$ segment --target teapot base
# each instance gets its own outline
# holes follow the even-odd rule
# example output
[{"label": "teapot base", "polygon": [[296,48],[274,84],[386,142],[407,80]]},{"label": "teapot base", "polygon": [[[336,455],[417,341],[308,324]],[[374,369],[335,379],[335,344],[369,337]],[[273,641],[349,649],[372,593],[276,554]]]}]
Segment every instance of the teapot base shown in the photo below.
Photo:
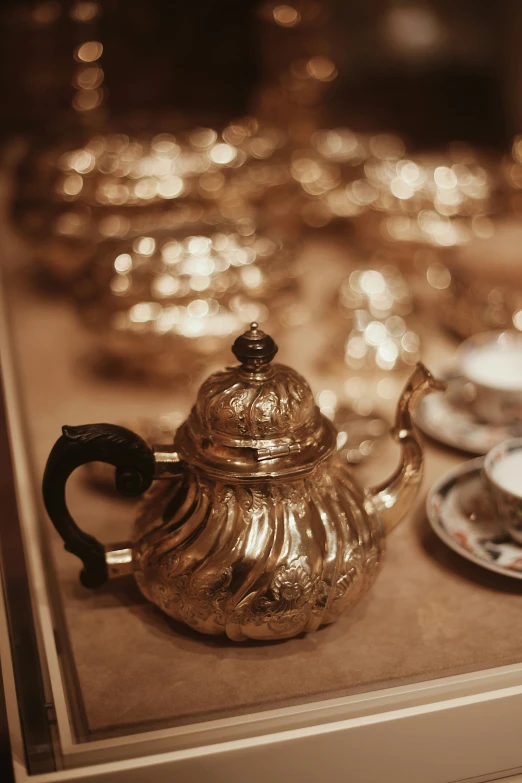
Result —
[{"label": "teapot base", "polygon": [[191,469],[181,484],[174,488],[169,485],[149,493],[137,525],[133,566],[138,585],[144,594],[170,616],[199,632],[212,635],[224,634],[236,642],[281,640],[312,631],[335,620],[357,603],[374,582],[382,560],[383,534],[381,522],[365,496],[353,481],[349,470],[333,458],[309,475],[300,479],[254,483],[250,486],[224,483]]}]

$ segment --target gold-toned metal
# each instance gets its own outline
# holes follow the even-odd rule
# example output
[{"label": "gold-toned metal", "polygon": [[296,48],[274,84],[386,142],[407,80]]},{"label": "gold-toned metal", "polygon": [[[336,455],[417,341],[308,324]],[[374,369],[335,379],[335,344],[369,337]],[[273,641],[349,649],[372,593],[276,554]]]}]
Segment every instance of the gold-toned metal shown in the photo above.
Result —
[{"label": "gold-toned metal", "polygon": [[[381,566],[385,535],[410,508],[422,476],[422,451],[412,424],[412,408],[425,393],[443,388],[420,363],[399,400],[394,433],[401,446],[401,463],[389,480],[372,490],[359,487],[337,450],[337,432],[331,421],[322,414],[305,379],[290,367],[272,363],[278,349],[273,339],[254,322],[231,348],[240,364],[211,375],[202,386],[189,417],[177,430],[172,444],[152,450],[141,437],[124,428],[106,423],[64,427],[48,458],[42,485],[45,506],[68,551],[77,555],[85,565],[80,578],[85,587],[100,587],[108,578],[132,571],[143,594],[170,616],[205,634],[226,634],[231,640],[279,640],[319,628],[353,606],[373,583]],[[79,465],[100,459],[116,467],[115,482],[122,495],[137,496],[158,480],[144,498],[132,541],[106,547],[75,524],[64,500],[67,478]]]},{"label": "gold-toned metal", "polygon": [[114,578],[125,575],[132,574],[133,570],[133,553],[132,548],[127,542],[117,545],[112,545],[106,549],[105,558],[108,570],[109,577]]},{"label": "gold-toned metal", "polygon": [[392,435],[401,447],[401,459],[400,464],[394,475],[387,481],[370,490],[371,501],[383,522],[386,533],[390,532],[411,506],[422,480],[423,470],[423,459],[422,448],[417,438],[411,416],[416,405],[425,394],[435,391],[445,391],[446,383],[436,380],[422,363],[418,363],[417,367],[408,382],[398,404]]},{"label": "gold-toned metal", "polygon": [[[163,479],[148,493],[137,522],[132,547],[134,575],[142,592],[170,616],[206,634],[225,634],[234,641],[284,639],[334,621],[357,602],[375,581],[382,561],[385,532],[393,527],[410,507],[422,474],[422,451],[412,424],[411,409],[423,395],[442,386],[419,363],[399,402],[394,433],[402,448],[401,464],[389,481],[369,492],[357,485],[350,469],[336,451],[336,428],[319,410],[306,380],[290,367],[271,363],[278,346],[254,324],[233,346],[241,364],[210,376],[201,388],[192,412],[176,433],[173,446],[156,450],[156,477]],[[121,559],[112,548],[106,563]]]}]

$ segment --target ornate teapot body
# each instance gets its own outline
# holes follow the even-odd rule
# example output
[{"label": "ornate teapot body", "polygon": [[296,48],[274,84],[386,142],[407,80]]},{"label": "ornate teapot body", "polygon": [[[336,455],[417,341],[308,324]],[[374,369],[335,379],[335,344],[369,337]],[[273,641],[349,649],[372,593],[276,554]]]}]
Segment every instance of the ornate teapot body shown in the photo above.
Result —
[{"label": "ornate teapot body", "polygon": [[[422,476],[422,453],[413,428],[409,410],[425,392],[442,388],[422,365],[418,364],[399,402],[394,435],[401,445],[402,463],[388,482],[370,490],[359,489],[348,467],[336,455],[336,428],[319,412],[307,382],[291,368],[271,363],[278,347],[253,323],[250,330],[236,340],[233,349],[241,365],[210,376],[201,388],[195,406],[177,432],[172,446],[151,450],[140,437],[124,428],[103,424],[64,428],[49,457],[43,483],[44,500],[50,517],[65,542],[66,549],[83,559],[83,585],[96,587],[112,576],[132,572],[142,592],[170,616],[206,634],[226,634],[231,640],[287,638],[331,622],[356,603],[375,581],[382,559],[385,533],[404,515],[416,493]],[[71,471],[92,459],[116,465],[116,486],[123,495],[139,495],[159,479],[144,499],[132,542],[107,548],[76,526],[65,504],[65,484]]]}]

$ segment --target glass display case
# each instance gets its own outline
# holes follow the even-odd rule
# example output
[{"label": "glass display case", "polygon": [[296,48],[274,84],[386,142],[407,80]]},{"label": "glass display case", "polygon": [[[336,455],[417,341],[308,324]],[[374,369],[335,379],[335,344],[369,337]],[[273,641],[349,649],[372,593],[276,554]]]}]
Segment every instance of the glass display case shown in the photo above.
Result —
[{"label": "glass display case", "polygon": [[[232,642],[196,634],[172,622],[141,597],[133,583],[123,579],[91,592],[79,584],[77,561],[64,551],[44,512],[39,488],[45,460],[63,425],[99,421],[133,424],[139,417],[189,411],[195,385],[147,386],[96,376],[90,362],[92,338],[70,305],[36,289],[28,272],[26,249],[5,231],[2,240],[1,358],[4,397],[1,446],[5,457],[3,522],[0,530],[2,581],[0,612],[0,655],[16,781],[119,781],[216,780],[239,781],[343,779],[346,775],[360,783],[390,780],[430,783],[494,780],[522,770],[519,717],[522,706],[522,655],[520,643],[520,582],[488,573],[449,550],[429,530],[424,509],[426,489],[462,456],[431,443],[427,444],[424,492],[408,517],[390,536],[385,564],[375,587],[351,613],[316,633],[273,644]],[[311,379],[315,394],[328,385],[341,395],[350,371],[325,377],[316,359],[334,343],[322,308],[346,266],[346,256],[327,238],[311,238],[303,244],[301,262],[308,275],[306,314],[281,337],[280,357]],[[132,504],[93,487],[88,474],[72,479],[68,499],[82,524],[103,541],[126,539],[134,511]],[[455,345],[432,324],[423,337],[425,359],[435,370],[449,360]],[[366,483],[386,476],[397,455],[391,447],[356,470]],[[403,376],[391,376],[393,393],[380,399],[384,414],[390,414]]]}]

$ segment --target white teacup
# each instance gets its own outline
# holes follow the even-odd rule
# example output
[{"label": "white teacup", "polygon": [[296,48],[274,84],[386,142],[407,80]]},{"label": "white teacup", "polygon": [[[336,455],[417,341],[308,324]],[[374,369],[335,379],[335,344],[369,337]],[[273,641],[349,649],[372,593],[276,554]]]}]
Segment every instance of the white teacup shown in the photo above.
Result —
[{"label": "white teacup", "polygon": [[499,518],[506,530],[518,544],[522,544],[522,437],[504,441],[489,451],[485,458],[482,474],[484,483],[492,495]]},{"label": "white teacup", "polygon": [[522,333],[514,330],[500,332],[488,332],[473,337],[463,342],[457,353],[458,366],[466,385],[466,396],[479,420],[497,425],[502,425],[522,421]]}]

